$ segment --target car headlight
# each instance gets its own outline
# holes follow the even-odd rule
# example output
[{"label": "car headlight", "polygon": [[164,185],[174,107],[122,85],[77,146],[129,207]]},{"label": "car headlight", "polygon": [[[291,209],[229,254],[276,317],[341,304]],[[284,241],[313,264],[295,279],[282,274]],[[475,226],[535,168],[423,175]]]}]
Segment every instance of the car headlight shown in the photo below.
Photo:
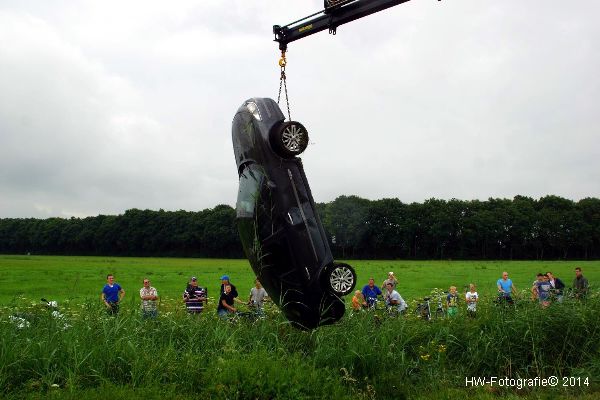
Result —
[{"label": "car headlight", "polygon": [[255,102],[249,102],[247,104],[246,102],[246,107],[248,110],[254,117],[256,119],[259,121],[261,121],[261,117],[259,109]]}]

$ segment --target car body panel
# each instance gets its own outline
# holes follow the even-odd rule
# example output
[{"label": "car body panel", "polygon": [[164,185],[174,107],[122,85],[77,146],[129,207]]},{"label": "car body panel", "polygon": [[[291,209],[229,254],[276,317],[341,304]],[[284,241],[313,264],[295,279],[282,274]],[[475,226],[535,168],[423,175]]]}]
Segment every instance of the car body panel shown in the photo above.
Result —
[{"label": "car body panel", "polygon": [[[269,134],[286,119],[273,99],[252,98],[246,101],[238,110],[233,120],[232,129],[233,145],[240,183],[236,208],[236,219],[244,250],[255,273],[273,300],[293,324],[305,328],[310,328],[335,322],[343,316],[345,308],[343,300],[326,289],[323,279],[324,271],[333,265],[333,257],[311,193],[301,160],[297,157],[281,158],[271,147]],[[253,116],[248,107],[248,103],[254,103],[258,110],[258,117]]]}]

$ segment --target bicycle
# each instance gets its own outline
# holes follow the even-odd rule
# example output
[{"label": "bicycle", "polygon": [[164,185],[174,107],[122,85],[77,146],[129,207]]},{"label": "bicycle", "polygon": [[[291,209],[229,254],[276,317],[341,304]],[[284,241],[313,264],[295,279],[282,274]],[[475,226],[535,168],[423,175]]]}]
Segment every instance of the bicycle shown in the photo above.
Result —
[{"label": "bicycle", "polygon": [[503,292],[499,292],[496,299],[495,298],[494,303],[498,306],[511,307],[515,305],[514,300],[511,295],[511,294]]},{"label": "bicycle", "polygon": [[264,310],[249,304],[245,304],[245,305],[241,307],[245,309],[241,310],[239,305],[236,311],[227,315],[227,319],[231,322],[247,321],[253,323],[259,320],[267,319],[266,318]]},{"label": "bicycle", "polygon": [[433,295],[436,297],[437,301],[435,313],[432,315],[431,308],[431,297],[427,297],[423,298],[423,303],[418,303],[418,304],[415,310],[415,314],[425,320],[428,321],[432,319],[432,316],[436,318],[436,319],[440,319],[445,317],[446,313],[443,306],[443,296],[446,292],[440,292],[434,291]]},{"label": "bicycle", "polygon": [[58,327],[64,330],[72,326],[66,322],[65,316],[58,311],[58,303],[55,301],[49,301],[42,297],[40,301],[41,303],[42,309],[39,308],[30,312],[17,312],[9,316],[9,321],[20,329],[29,328],[30,326],[38,324],[44,318],[44,314],[48,314],[56,323]]},{"label": "bicycle", "polygon": [[418,303],[418,304],[415,310],[415,314],[428,322],[431,318],[430,297],[426,297],[424,298],[423,299],[423,303]]}]

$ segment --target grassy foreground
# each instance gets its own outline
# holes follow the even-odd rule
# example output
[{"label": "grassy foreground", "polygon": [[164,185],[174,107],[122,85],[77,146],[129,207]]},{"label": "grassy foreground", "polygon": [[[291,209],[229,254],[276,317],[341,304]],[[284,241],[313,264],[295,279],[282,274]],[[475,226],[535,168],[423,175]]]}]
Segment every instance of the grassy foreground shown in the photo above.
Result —
[{"label": "grassy foreground", "polygon": [[[544,310],[524,299],[513,310],[491,304],[495,279],[507,269],[520,289],[530,284],[536,271],[552,269],[558,276],[567,277],[575,264],[558,263],[404,262],[381,261],[351,262],[358,270],[360,282],[372,275],[383,278],[391,268],[401,280],[400,292],[409,300],[425,295],[434,287],[460,286],[474,279],[484,296],[475,320],[462,313],[455,318],[426,322],[412,314],[394,318],[381,311],[349,314],[338,324],[307,332],[291,328],[274,308],[263,321],[220,321],[212,310],[200,316],[188,316],[177,299],[191,273],[206,281],[215,281],[213,294],[218,287],[218,276],[227,271],[242,293],[249,289],[253,277],[245,261],[230,260],[121,259],[42,257],[0,257],[0,398],[188,398],[192,395],[203,398],[254,399],[308,399],[317,398],[348,399],[457,398],[597,398],[600,394],[600,299],[595,295],[585,302],[567,301]],[[115,272],[126,290],[131,285],[123,312],[116,318],[105,315],[97,296],[107,272]],[[142,276],[147,273],[166,298],[156,321],[144,321],[138,316],[136,293]],[[552,375],[560,378],[556,387],[465,386],[468,377],[548,378]],[[63,317],[58,319],[36,304],[41,295],[60,300]],[[591,283],[598,282],[598,263],[580,263]],[[9,318],[17,313],[27,317],[31,325],[20,328]],[[580,378],[564,382],[563,377]]]}]

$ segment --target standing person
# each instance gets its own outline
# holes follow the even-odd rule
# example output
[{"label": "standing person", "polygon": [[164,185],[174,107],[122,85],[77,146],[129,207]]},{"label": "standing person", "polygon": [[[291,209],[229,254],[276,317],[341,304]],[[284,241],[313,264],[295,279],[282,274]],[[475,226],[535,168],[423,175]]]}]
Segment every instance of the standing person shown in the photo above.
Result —
[{"label": "standing person", "polygon": [[387,284],[390,283],[394,284],[393,285],[394,290],[396,289],[398,282],[397,278],[395,277],[394,272],[388,272],[388,277],[387,279],[383,281],[381,288],[383,289],[387,288]]},{"label": "standing person", "polygon": [[582,271],[580,267],[576,267],[575,272],[576,276],[573,282],[573,290],[575,297],[579,299],[583,299],[587,296],[589,289],[589,284],[587,279],[582,275]]},{"label": "standing person", "polygon": [[225,284],[223,287],[223,292],[221,293],[217,309],[217,315],[220,317],[225,318],[227,315],[235,313],[237,310],[234,306],[235,298],[233,295],[232,288],[230,284]]},{"label": "standing person", "polygon": [[224,293],[224,286],[226,285],[230,285],[231,287],[231,292],[236,299],[239,296],[235,285],[232,284],[228,275],[224,275],[220,277],[221,281],[221,284],[220,293]]},{"label": "standing person", "polygon": [[382,295],[382,291],[374,283],[374,278],[371,277],[368,284],[363,287],[361,291],[366,301],[369,307],[375,306],[374,305],[377,300],[377,296]]},{"label": "standing person", "polygon": [[101,296],[102,300],[105,304],[107,308],[109,314],[114,315],[118,313],[119,309],[119,303],[123,298],[125,296],[125,292],[119,284],[114,282],[114,278],[113,274],[107,274],[107,282],[103,288]]},{"label": "standing person", "polygon": [[476,315],[476,310],[478,299],[478,294],[476,291],[475,285],[471,283],[469,286],[469,290],[466,294],[465,297],[467,305],[467,312],[470,317],[475,317]]},{"label": "standing person", "polygon": [[456,286],[452,286],[449,288],[449,292],[446,298],[447,313],[449,317],[452,317],[457,314],[458,308],[458,297],[457,290]]},{"label": "standing person", "polygon": [[203,310],[204,302],[207,302],[207,289],[202,287],[198,286],[197,278],[193,276],[187,286],[183,293],[183,300],[186,306],[188,313],[193,314],[200,314]]},{"label": "standing person", "polygon": [[512,293],[516,293],[516,289],[511,279],[508,278],[508,272],[502,272],[502,278],[497,280],[497,286],[500,299],[511,305],[514,303],[514,302],[511,296]]},{"label": "standing person", "polygon": [[356,290],[351,300],[353,310],[358,311],[363,309],[367,307],[367,303],[361,291],[360,290]]},{"label": "standing person", "polygon": [[562,302],[565,285],[560,279],[554,276],[552,272],[547,272],[546,274],[552,287],[551,292],[551,297],[557,300],[559,303]]},{"label": "standing person", "polygon": [[254,306],[257,314],[260,315],[264,315],[263,306],[264,302],[268,299],[268,295],[266,291],[262,286],[258,278],[255,281],[255,287],[251,288],[248,304]]},{"label": "standing person", "polygon": [[538,274],[538,279],[535,285],[537,296],[539,302],[542,307],[548,307],[549,303],[550,291],[552,287],[547,276],[541,273]]},{"label": "standing person", "polygon": [[157,317],[157,307],[158,293],[155,287],[150,286],[150,282],[148,278],[143,278],[143,286],[140,290],[141,305],[142,317],[145,318],[151,318],[153,319]]},{"label": "standing person", "polygon": [[407,309],[407,304],[404,300],[396,290],[394,290],[393,283],[388,281],[386,288],[386,293],[384,299],[388,308],[395,309],[397,312],[402,313]]}]

